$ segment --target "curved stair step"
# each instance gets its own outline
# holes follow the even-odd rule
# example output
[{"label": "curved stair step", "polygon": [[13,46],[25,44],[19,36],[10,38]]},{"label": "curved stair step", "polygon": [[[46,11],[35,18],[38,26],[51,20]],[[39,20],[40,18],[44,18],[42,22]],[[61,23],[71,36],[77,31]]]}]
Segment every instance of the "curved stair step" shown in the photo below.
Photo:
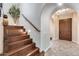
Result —
[{"label": "curved stair step", "polygon": [[30,53],[25,56],[34,56],[40,53],[39,50],[39,48],[35,48],[32,52],[31,50]]},{"label": "curved stair step", "polygon": [[12,42],[18,41],[21,40],[27,39],[31,36],[27,35],[21,35],[17,36],[10,36],[7,38],[9,43]]},{"label": "curved stair step", "polygon": [[32,39],[25,39],[23,40],[22,40],[14,42],[8,44],[8,49],[9,51],[14,49],[19,48],[25,45],[27,45],[31,43],[32,43]]},{"label": "curved stair step", "polygon": [[37,54],[35,55],[38,56],[44,56],[45,52],[43,51]]},{"label": "curved stair step", "polygon": [[7,35],[10,36],[16,36],[23,35],[27,35],[27,32],[15,31],[11,31],[13,32],[8,32]]},{"label": "curved stair step", "polygon": [[35,43],[32,43],[30,44],[17,49],[9,51],[9,52],[3,54],[8,56],[12,55],[10,56],[14,55],[12,56],[18,56],[24,54],[26,54],[31,50],[35,48]]}]

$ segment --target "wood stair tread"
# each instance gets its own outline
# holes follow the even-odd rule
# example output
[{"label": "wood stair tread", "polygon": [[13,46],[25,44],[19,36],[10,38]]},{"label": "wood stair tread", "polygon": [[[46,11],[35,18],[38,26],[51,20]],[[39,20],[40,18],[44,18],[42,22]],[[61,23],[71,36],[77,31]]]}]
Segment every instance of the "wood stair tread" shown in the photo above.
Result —
[{"label": "wood stair tread", "polygon": [[20,48],[12,50],[7,53],[4,54],[6,55],[10,55],[15,53],[26,48],[27,48],[33,44],[34,44],[36,43],[33,43],[26,45]]},{"label": "wood stair tread", "polygon": [[8,36],[11,37],[16,37],[27,36],[25,35],[20,35],[16,36]]},{"label": "wood stair tread", "polygon": [[16,44],[26,41],[31,40],[33,39],[25,39],[23,40],[22,40],[14,42],[7,44],[10,45]]},{"label": "wood stair tread", "polygon": [[17,36],[10,36],[6,38],[8,39],[7,42],[9,43],[22,40],[27,39],[31,39],[29,37],[31,36],[28,35],[21,35]]},{"label": "wood stair tread", "polygon": [[40,50],[38,49],[40,48],[35,48],[34,50],[30,51],[31,52],[26,55],[29,56],[30,56],[34,53]]},{"label": "wood stair tread", "polygon": [[27,36],[28,37],[30,35],[18,35],[16,36],[11,36],[7,37],[9,39],[14,38],[12,39],[17,38],[26,37]]}]

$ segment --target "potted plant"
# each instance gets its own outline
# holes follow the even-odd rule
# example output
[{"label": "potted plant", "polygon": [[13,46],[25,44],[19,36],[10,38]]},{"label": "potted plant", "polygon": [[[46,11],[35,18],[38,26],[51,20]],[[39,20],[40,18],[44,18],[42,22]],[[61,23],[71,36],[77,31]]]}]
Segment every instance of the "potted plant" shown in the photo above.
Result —
[{"label": "potted plant", "polygon": [[9,13],[12,17],[14,20],[15,25],[18,19],[19,21],[20,14],[20,10],[17,6],[16,8],[16,5],[11,5],[13,6],[9,9]]}]

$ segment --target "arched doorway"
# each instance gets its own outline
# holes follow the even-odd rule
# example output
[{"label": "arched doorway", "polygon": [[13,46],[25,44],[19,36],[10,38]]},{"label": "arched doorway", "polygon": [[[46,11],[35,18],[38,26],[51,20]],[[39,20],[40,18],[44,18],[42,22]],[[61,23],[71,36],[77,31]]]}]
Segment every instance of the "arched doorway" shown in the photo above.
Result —
[{"label": "arched doorway", "polygon": [[[54,19],[57,26],[55,26],[55,30],[56,29],[59,29],[56,31],[60,33],[56,33],[56,35],[59,34],[59,39],[64,40],[72,41],[72,26],[73,28],[72,23],[75,12],[73,9],[69,8],[62,8],[64,9],[60,9],[53,14],[52,18]],[[59,21],[56,21],[57,20]],[[57,28],[57,27],[58,27],[59,28]]]}]

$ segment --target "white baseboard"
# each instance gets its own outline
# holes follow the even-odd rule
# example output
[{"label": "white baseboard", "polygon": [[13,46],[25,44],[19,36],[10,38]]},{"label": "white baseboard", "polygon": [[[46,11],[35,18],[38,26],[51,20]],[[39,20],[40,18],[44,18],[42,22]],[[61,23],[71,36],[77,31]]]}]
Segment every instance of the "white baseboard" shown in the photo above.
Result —
[{"label": "white baseboard", "polygon": [[51,48],[53,44],[51,44],[45,49],[41,49],[40,47],[40,53],[42,51],[47,52],[49,48]]},{"label": "white baseboard", "polygon": [[51,49],[52,45],[51,43],[48,47],[49,48],[47,48],[43,51],[47,52],[50,47]]}]

